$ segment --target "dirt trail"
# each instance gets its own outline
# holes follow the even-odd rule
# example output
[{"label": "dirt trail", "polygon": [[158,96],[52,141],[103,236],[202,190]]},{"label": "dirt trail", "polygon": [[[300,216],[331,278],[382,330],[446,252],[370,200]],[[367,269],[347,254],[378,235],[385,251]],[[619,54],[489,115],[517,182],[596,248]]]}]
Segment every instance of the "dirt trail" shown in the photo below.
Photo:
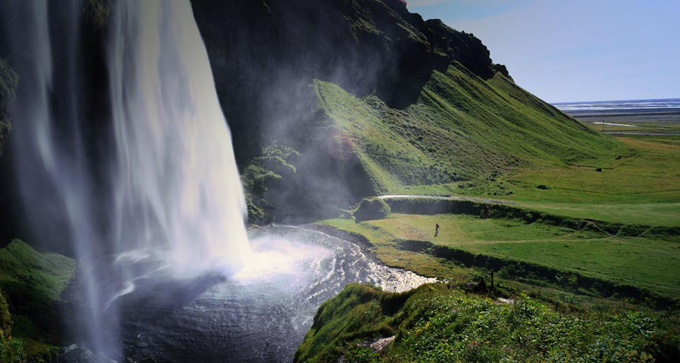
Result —
[{"label": "dirt trail", "polygon": [[513,205],[517,204],[513,202],[490,199],[479,198],[459,196],[441,196],[419,195],[398,195],[382,195],[377,198],[384,199],[398,199],[402,198],[417,199],[426,199],[449,200],[474,201],[475,202],[489,203],[509,205]]}]

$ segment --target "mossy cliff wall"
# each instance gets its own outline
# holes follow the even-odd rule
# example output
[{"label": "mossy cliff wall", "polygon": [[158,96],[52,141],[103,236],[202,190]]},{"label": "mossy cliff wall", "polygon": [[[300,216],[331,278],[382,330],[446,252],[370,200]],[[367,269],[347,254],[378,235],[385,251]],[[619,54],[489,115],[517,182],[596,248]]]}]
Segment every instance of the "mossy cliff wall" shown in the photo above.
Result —
[{"label": "mossy cliff wall", "polygon": [[260,193],[253,200],[263,199],[270,212],[304,210],[318,219],[340,213],[327,206],[347,208],[366,196],[398,190],[404,186],[437,184],[482,177],[494,173],[501,173],[524,164],[543,160],[554,163],[599,155],[615,142],[610,138],[600,136],[514,84],[505,67],[493,63],[488,49],[474,35],[452,29],[438,20],[424,20],[417,14],[410,13],[402,2],[397,0],[340,0],[306,1],[239,0],[224,2],[193,0],[194,13],[208,50],[219,96],[234,136],[237,157],[242,171],[274,141],[300,152],[295,161],[296,176],[279,180],[268,194],[277,196],[278,202]]}]

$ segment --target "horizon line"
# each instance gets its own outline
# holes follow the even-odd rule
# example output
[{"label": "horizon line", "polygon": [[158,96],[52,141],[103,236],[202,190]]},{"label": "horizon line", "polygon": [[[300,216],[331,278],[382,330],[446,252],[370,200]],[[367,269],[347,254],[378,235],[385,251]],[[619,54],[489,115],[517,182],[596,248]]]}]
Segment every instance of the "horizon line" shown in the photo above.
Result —
[{"label": "horizon line", "polygon": [[601,100],[579,101],[568,101],[552,102],[548,102],[549,104],[554,105],[568,104],[583,103],[595,103],[618,102],[623,102],[646,101],[661,101],[680,100],[680,97],[674,97],[670,98],[661,98],[639,99],[623,99]]}]

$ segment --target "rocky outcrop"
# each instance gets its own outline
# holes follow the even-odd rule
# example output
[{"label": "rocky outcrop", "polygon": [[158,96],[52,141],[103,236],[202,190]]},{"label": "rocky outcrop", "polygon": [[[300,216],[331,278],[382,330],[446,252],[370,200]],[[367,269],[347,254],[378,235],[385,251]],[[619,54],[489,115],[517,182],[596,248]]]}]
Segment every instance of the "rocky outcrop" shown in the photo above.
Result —
[{"label": "rocky outcrop", "polygon": [[392,212],[389,206],[384,200],[377,198],[368,198],[362,200],[358,208],[354,213],[354,216],[357,223],[360,222],[370,220],[383,219],[387,217]]}]

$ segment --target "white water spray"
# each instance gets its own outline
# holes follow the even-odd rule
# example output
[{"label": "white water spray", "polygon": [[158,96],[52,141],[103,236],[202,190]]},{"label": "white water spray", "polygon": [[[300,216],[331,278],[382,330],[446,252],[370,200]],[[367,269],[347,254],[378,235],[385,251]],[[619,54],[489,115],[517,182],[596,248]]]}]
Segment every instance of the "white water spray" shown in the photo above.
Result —
[{"label": "white water spray", "polygon": [[[82,64],[80,42],[82,3],[78,0],[51,3],[37,0],[0,3],[0,17],[6,29],[11,61],[21,77],[17,98],[12,139],[14,161],[21,198],[32,232],[42,241],[69,240],[82,268],[82,296],[86,303],[81,315],[86,324],[78,328],[83,341],[91,350],[117,356],[120,348],[117,310],[106,306],[117,296],[133,291],[135,279],[150,272],[134,264],[150,260],[172,270],[176,278],[193,277],[209,270],[237,271],[250,253],[244,223],[245,201],[232,149],[231,136],[219,104],[206,51],[188,0],[121,0],[116,2],[108,22],[107,68],[111,99],[112,135],[102,135],[107,140],[92,140],[88,136],[89,125],[100,120],[89,120],[81,111],[88,98],[81,86]],[[88,154],[97,143],[110,146],[102,158]],[[139,260],[128,256],[147,256]]]},{"label": "white water spray", "polygon": [[160,243],[169,245],[175,271],[182,276],[218,265],[235,269],[239,267],[248,253],[247,237],[244,225],[245,201],[233,153],[230,134],[219,104],[207,54],[188,1],[119,1],[115,10],[108,55],[115,134],[119,162],[113,173],[115,178],[114,233],[118,250],[155,246]]}]

